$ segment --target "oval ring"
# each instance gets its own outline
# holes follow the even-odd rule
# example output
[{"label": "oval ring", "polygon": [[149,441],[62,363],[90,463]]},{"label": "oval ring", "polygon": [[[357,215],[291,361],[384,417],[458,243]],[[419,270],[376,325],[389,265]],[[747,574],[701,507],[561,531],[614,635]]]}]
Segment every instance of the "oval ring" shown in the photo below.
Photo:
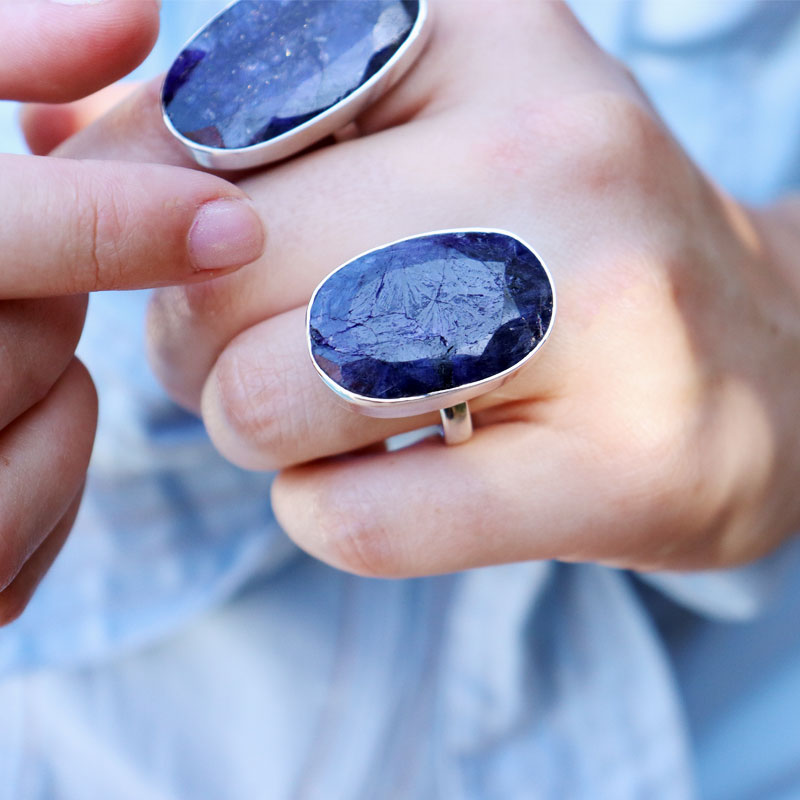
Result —
[{"label": "oval ring", "polygon": [[556,309],[555,290],[548,268],[532,248],[513,233],[493,228],[463,228],[433,232],[405,238],[366,252],[338,267],[319,284],[309,302],[306,318],[307,345],[314,367],[327,386],[350,407],[369,416],[388,418],[405,417],[440,411],[445,441],[451,445],[469,440],[472,430],[468,400],[495,390],[531,362],[551,333]]},{"label": "oval ring", "polygon": [[220,170],[248,169],[285,159],[342,130],[402,78],[423,50],[430,31],[429,0],[235,0],[207,23],[186,44],[167,73],[162,89],[162,115],[167,129],[202,167]]}]

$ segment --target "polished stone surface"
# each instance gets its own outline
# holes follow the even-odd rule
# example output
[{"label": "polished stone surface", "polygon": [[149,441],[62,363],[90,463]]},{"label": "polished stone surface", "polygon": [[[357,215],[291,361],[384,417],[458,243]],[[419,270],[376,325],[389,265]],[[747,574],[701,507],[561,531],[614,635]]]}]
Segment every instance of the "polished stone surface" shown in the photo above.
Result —
[{"label": "polished stone surface", "polygon": [[381,69],[407,38],[419,14],[419,0],[240,0],[209,23],[178,56],[166,78],[162,97],[166,114],[179,133],[200,144],[226,149],[246,147],[270,140],[314,118],[354,92]]},{"label": "polished stone surface", "polygon": [[470,232],[436,233],[398,243],[358,258],[327,278],[314,297],[309,317],[312,354],[320,369],[340,387],[363,397],[389,399],[417,397],[487,379],[516,365],[536,348],[549,328],[553,312],[553,287],[538,257],[515,238],[499,232]]}]

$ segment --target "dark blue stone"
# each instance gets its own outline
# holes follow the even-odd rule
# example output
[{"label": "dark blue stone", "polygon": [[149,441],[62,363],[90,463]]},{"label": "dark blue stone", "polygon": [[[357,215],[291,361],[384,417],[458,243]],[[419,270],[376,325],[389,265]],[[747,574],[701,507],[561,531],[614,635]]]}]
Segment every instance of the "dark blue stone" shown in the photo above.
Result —
[{"label": "dark blue stone", "polygon": [[241,148],[265,142],[310,120],[347,97],[377,73],[406,40],[419,14],[419,0],[240,0],[209,23],[180,54],[167,75],[163,91],[164,108],[174,127],[185,137],[200,144],[221,148]]},{"label": "dark blue stone", "polygon": [[312,354],[317,364],[336,384],[351,392],[368,398],[410,398],[461,386],[494,376],[516,365],[535,349],[550,327],[553,311],[553,289],[548,276],[537,256],[516,239],[501,232],[472,232],[432,234],[401,242],[360,257],[332,274],[318,289],[309,314]]}]

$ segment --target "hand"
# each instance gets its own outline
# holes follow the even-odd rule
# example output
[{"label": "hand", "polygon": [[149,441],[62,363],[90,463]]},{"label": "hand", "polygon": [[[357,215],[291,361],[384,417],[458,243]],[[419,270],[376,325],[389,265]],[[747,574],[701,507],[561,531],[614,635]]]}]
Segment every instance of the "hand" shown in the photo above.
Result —
[{"label": "hand", "polygon": [[[345,570],[376,576],[422,575],[529,558],[589,561],[647,570],[723,566],[754,559],[779,544],[800,521],[800,434],[795,423],[800,393],[800,287],[779,264],[789,232],[727,198],[691,163],[625,70],[595,45],[561,3],[506,2],[501,12],[488,0],[439,2],[433,43],[408,78],[359,121],[360,138],[316,150],[243,181],[271,232],[265,257],[237,274],[202,285],[162,290],[155,298],[150,321],[151,351],[156,370],[177,401],[200,411],[221,453],[248,469],[283,469],[273,488],[274,508],[286,531],[307,551]],[[560,310],[552,337],[533,366],[505,387],[472,403],[477,432],[468,444],[450,449],[433,440],[390,454],[377,447],[386,437],[436,421],[436,417],[386,421],[365,418],[341,407],[313,371],[304,344],[304,307],[316,283],[338,264],[371,247],[428,230],[466,226],[505,227],[532,243],[554,273]],[[75,137],[65,150],[185,162],[163,132],[152,86],[111,117]],[[134,117],[149,131],[132,143],[125,124]]]},{"label": "hand", "polygon": [[[262,225],[241,191],[215,177],[177,168],[0,155],[0,432],[0,625],[17,617],[67,537],[78,508],[95,431],[96,397],[90,377],[74,355],[86,309],[86,291],[200,281],[253,260],[263,249]],[[151,0],[67,6],[54,2],[0,2],[0,30],[12,32],[0,47],[0,97],[53,101],[75,98],[121,76],[145,56],[157,32],[157,4]]]}]

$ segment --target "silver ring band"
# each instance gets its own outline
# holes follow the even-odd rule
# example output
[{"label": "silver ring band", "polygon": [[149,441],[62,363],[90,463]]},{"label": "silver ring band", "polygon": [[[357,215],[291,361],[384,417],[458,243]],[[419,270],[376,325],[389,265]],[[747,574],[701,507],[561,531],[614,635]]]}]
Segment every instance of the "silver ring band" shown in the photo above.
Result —
[{"label": "silver ring band", "polygon": [[445,408],[440,411],[441,416],[443,437],[446,445],[456,445],[461,444],[467,441],[471,438],[473,432],[473,428],[470,410],[467,401],[454,406]]}]

